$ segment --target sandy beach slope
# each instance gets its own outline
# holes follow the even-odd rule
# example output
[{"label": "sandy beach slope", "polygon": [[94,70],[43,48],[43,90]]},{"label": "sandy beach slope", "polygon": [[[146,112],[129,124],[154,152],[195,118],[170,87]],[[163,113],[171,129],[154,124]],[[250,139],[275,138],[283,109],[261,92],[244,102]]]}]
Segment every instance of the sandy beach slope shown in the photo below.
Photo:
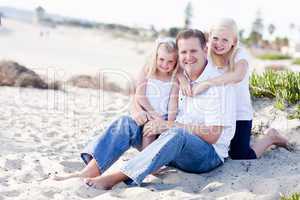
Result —
[{"label": "sandy beach slope", "polygon": [[[273,149],[265,153],[261,159],[252,161],[247,160],[241,161],[227,160],[223,166],[209,173],[201,174],[193,174],[185,173],[176,169],[168,169],[166,173],[157,177],[149,176],[142,187],[128,187],[122,183],[118,185],[112,190],[107,192],[86,187],[80,179],[75,179],[58,182],[47,179],[49,174],[75,171],[83,167],[79,154],[83,147],[95,136],[101,133],[113,119],[128,113],[128,107],[129,97],[118,94],[87,89],[67,88],[66,92],[46,90],[0,87],[0,147],[1,151],[0,158],[0,199],[37,199],[41,200],[52,199],[144,199],[238,199],[278,199],[280,194],[285,194],[300,191],[300,155],[296,145],[296,152],[290,152],[284,149]],[[274,110],[270,101],[255,101],[255,121],[256,127],[261,124],[269,124],[278,128],[292,141],[299,141],[299,120],[286,120],[285,114]],[[138,152],[132,148],[116,163],[112,170],[116,169]]]}]

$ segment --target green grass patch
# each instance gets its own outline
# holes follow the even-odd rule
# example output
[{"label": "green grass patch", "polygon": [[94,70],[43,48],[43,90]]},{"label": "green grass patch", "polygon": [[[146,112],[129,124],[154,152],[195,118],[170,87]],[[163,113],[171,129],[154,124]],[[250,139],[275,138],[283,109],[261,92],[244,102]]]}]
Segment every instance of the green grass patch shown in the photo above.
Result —
[{"label": "green grass patch", "polygon": [[288,116],[289,119],[300,119],[300,105],[296,105],[298,106],[295,108],[296,109],[292,111]]},{"label": "green grass patch", "polygon": [[266,53],[268,54],[263,54],[258,56],[257,58],[261,59],[262,60],[278,60],[291,59],[291,57],[287,55],[276,53]]},{"label": "green grass patch", "polygon": [[297,58],[293,60],[292,64],[300,65],[300,58]]},{"label": "green grass patch", "polygon": [[282,200],[300,200],[300,193],[296,193],[292,194],[292,195],[288,197],[284,196],[279,199]]},{"label": "green grass patch", "polygon": [[251,95],[255,97],[267,97],[272,99],[275,98],[276,100],[275,107],[281,110],[285,109],[286,105],[293,105],[297,104],[300,100],[300,72],[285,71],[281,71],[277,72],[272,70],[268,70],[260,75],[255,73],[254,72],[250,78],[250,87]]}]

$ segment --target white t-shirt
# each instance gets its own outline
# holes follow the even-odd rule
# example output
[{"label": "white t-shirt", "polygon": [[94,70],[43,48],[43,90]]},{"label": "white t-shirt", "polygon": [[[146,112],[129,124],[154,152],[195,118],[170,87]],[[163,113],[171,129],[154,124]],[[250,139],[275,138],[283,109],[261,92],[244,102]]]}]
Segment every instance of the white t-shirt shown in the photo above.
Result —
[{"label": "white t-shirt", "polygon": [[158,112],[165,116],[167,116],[168,112],[168,106],[171,89],[172,83],[171,85],[171,81],[165,82],[166,81],[161,81],[157,79],[149,78],[147,81],[146,89],[146,93],[145,96],[147,97],[150,104],[156,112]]},{"label": "white t-shirt", "polygon": [[[224,126],[220,137],[216,143],[212,145],[222,161],[224,161],[224,158],[228,157],[228,152],[231,139],[234,135],[235,130],[236,116],[235,91],[233,85],[225,85],[227,86],[211,87],[205,92],[193,97],[190,97],[182,95],[181,91],[179,92],[178,113],[176,119],[177,122],[185,124],[191,124],[198,125],[203,124],[209,126]],[[201,75],[191,84],[210,79],[221,75],[219,71],[214,67],[209,62]]]},{"label": "white t-shirt", "polygon": [[[235,84],[236,90],[236,94],[239,94],[236,96],[237,110],[237,120],[252,120],[253,116],[253,109],[252,107],[250,94],[249,87],[249,78],[250,74],[249,65],[247,71],[244,78],[241,82]],[[244,48],[240,48],[237,53],[235,57],[235,63],[243,59],[244,59],[249,63],[250,58],[248,54]]]}]

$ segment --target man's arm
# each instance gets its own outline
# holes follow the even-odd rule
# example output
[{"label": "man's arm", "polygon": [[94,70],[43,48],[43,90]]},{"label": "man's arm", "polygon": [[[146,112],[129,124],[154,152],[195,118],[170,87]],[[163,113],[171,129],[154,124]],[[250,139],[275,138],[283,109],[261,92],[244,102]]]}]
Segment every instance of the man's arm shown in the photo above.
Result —
[{"label": "man's arm", "polygon": [[182,128],[193,134],[197,135],[198,136],[205,141],[210,144],[212,144],[216,143],[221,135],[223,128],[223,126],[212,126],[200,125],[184,124],[176,122],[168,122],[169,127],[172,126],[170,127]]},{"label": "man's arm", "polygon": [[158,120],[154,120],[149,122],[145,125],[144,131],[145,129],[144,135],[156,135],[161,133],[169,129],[174,128],[182,128],[188,131],[189,133],[194,134],[198,136],[205,141],[210,144],[212,144],[216,143],[221,135],[223,128],[223,126],[209,126],[201,125],[183,124],[178,122],[172,121]]}]

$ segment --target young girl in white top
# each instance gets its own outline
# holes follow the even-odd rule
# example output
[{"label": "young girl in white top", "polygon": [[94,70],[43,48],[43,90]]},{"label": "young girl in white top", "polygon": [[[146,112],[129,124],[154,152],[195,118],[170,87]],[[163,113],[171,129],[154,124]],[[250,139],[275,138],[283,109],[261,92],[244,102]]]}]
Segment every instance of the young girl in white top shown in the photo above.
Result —
[{"label": "young girl in white top", "polygon": [[236,131],[234,137],[231,142],[229,154],[232,159],[255,159],[260,156],[266,149],[272,145],[276,145],[286,147],[288,142],[285,138],[280,135],[277,130],[271,128],[266,130],[266,137],[254,144],[250,148],[250,141],[253,113],[249,89],[249,69],[248,56],[244,49],[240,46],[238,38],[238,30],[235,21],[231,19],[221,19],[220,21],[211,27],[208,40],[208,59],[224,74],[220,76],[193,86],[188,85],[183,75],[179,75],[180,86],[186,95],[196,95],[206,90],[212,86],[217,86],[235,83],[236,91],[236,111],[237,109],[236,118]]},{"label": "young girl in white top", "polygon": [[[168,107],[172,83],[176,73],[177,65],[177,52],[176,45],[174,40],[170,38],[159,38],[156,42],[155,47],[151,56],[149,60],[146,64],[142,71],[139,75],[136,90],[134,105],[132,111],[132,116],[139,125],[143,125],[150,120],[158,118],[163,119],[174,120],[176,113],[168,112]],[[154,140],[155,140],[156,136],[143,136],[142,149],[143,149],[148,145]]]},{"label": "young girl in white top", "polygon": [[[161,38],[156,41],[154,50],[148,62],[139,75],[136,89],[136,93],[134,97],[134,101],[131,112],[132,117],[139,126],[142,126],[150,120],[160,118],[162,119],[175,120],[175,113],[168,112],[168,107],[172,83],[176,73],[177,67],[177,48],[174,40],[170,38]],[[68,174],[56,175],[52,176],[53,179],[58,181],[78,177],[93,177],[99,175],[95,159],[92,159],[86,167],[81,171]],[[157,138],[154,136],[143,136],[142,140],[142,144],[139,150],[143,149]]]}]

